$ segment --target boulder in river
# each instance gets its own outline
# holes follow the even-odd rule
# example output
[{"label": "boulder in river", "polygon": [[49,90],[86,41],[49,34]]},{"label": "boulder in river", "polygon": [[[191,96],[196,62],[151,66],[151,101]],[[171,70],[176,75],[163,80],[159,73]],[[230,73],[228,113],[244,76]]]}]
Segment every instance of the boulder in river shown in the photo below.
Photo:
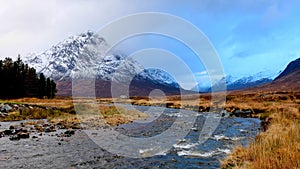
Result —
[{"label": "boulder in river", "polygon": [[20,139],[19,135],[13,135],[9,138],[11,141],[15,141],[20,140]]},{"label": "boulder in river", "polygon": [[29,138],[29,133],[27,132],[19,132],[18,135],[19,138],[24,139]]},{"label": "boulder in river", "polygon": [[11,135],[12,134],[12,130],[5,130],[3,131],[4,135]]},{"label": "boulder in river", "polygon": [[0,111],[3,112],[8,112],[12,111],[12,107],[6,104],[5,104],[1,107]]}]

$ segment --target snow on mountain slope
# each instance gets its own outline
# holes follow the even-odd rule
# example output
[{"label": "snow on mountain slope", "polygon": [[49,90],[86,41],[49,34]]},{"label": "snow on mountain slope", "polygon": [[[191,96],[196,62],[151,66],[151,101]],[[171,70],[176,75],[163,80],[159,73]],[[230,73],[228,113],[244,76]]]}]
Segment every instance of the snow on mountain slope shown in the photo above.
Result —
[{"label": "snow on mountain slope", "polygon": [[38,73],[43,73],[48,77],[50,77],[57,81],[79,77],[92,78],[96,76],[98,79],[105,80],[109,80],[113,79],[119,82],[125,82],[137,75],[144,80],[150,80],[159,84],[170,85],[179,89],[179,87],[175,80],[164,71],[157,69],[145,69],[136,61],[120,54],[114,54],[106,55],[105,52],[109,47],[103,38],[100,37],[91,31],[86,32],[75,36],[70,37],[62,42],[39,54],[32,54],[25,59],[24,62],[35,68]]},{"label": "snow on mountain slope", "polygon": [[[278,74],[273,74],[268,71],[263,71],[265,72],[261,72],[248,76],[244,76],[234,77],[230,75],[227,76],[213,83],[213,86],[219,86],[217,85],[225,81],[226,87],[227,85],[227,90],[235,90],[248,88],[258,86],[272,81],[277,75]],[[199,91],[202,92],[207,92],[211,91],[211,86],[204,87],[202,86],[203,87],[198,87]],[[196,85],[192,90],[196,91]],[[238,78],[241,77],[243,78]]]}]

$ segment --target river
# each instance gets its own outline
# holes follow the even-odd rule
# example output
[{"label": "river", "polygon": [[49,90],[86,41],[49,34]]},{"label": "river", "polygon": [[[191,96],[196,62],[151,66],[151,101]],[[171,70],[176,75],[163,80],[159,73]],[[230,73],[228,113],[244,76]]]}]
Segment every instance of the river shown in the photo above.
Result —
[{"label": "river", "polygon": [[[155,155],[150,153],[149,149],[139,149],[138,151],[141,155],[145,154],[147,157],[138,158],[126,157],[114,154],[104,149],[94,140],[89,132],[82,130],[77,130],[74,136],[63,138],[57,136],[65,130],[58,130],[55,132],[43,134],[42,136],[33,133],[30,135],[37,135],[38,138],[22,139],[19,141],[10,141],[8,137],[0,138],[0,168],[216,168],[220,167],[220,160],[227,156],[235,146],[240,145],[247,146],[249,142],[259,133],[260,123],[260,119],[248,118],[233,118],[221,117],[216,129],[203,143],[199,143],[199,137],[207,116],[212,113],[196,113],[195,119],[195,123],[183,138],[178,139],[176,134],[171,132],[163,136],[172,143],[171,147]],[[172,109],[167,108],[165,109],[156,107],[153,109],[143,106],[136,106],[136,108],[149,114],[149,118],[128,124],[123,124],[112,129],[123,135],[136,138],[148,138],[156,136],[164,132],[174,124],[176,118],[187,115],[186,110]],[[11,125],[20,122],[1,122],[0,128],[4,129]],[[93,137],[103,137],[93,133]],[[126,144],[126,146],[136,146],[133,144]],[[162,114],[158,113],[163,110]],[[186,126],[186,123],[181,124]],[[107,145],[110,145],[108,140]]]}]

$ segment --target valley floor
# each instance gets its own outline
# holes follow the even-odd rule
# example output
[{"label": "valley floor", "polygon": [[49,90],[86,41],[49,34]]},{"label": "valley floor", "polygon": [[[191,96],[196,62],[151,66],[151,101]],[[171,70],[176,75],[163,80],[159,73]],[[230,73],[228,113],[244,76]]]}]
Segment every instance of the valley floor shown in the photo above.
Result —
[{"label": "valley floor", "polygon": [[[294,92],[229,92],[226,96],[226,104],[225,108],[230,116],[240,116],[261,118],[262,122],[262,128],[263,132],[256,136],[255,140],[246,147],[237,147],[227,158],[222,161],[222,168],[300,168],[300,97],[300,93]],[[210,108],[210,95],[203,94],[204,95],[194,95],[182,96],[188,101],[182,104],[179,96],[168,97],[166,101],[159,98],[153,98],[150,100],[146,98],[116,99],[97,99],[97,102],[107,104],[114,102],[129,103],[136,105],[147,105],[164,106],[172,108],[179,108],[188,109],[205,112]],[[64,98],[48,100],[32,99],[25,99],[7,100],[0,101],[3,103],[18,104],[25,104],[52,107],[68,108],[75,102],[70,98]],[[111,114],[107,114],[107,118],[118,118],[117,123],[112,120],[112,124],[117,125],[123,123],[127,123],[135,119],[147,117],[135,111],[133,114],[129,113],[125,116]],[[58,118],[51,117],[57,122],[62,122]],[[58,138],[56,143],[54,140],[53,144],[59,144]],[[133,115],[135,118],[128,118]],[[1,157],[1,159],[10,157]],[[119,119],[127,119],[124,121]]]}]

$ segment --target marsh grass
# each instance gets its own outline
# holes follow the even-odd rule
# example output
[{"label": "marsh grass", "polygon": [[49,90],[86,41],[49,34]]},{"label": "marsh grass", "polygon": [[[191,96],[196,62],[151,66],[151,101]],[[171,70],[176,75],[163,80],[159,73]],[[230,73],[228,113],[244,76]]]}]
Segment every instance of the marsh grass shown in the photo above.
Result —
[{"label": "marsh grass", "polygon": [[252,143],[247,147],[237,147],[233,153],[226,159],[222,163],[222,168],[249,168],[253,169],[262,168],[260,169],[269,168],[280,169],[284,168],[293,169],[300,168],[300,117],[299,108],[292,107],[288,107],[285,109],[280,109],[274,110],[270,113],[271,123],[268,127],[268,130],[258,135]]},{"label": "marsh grass", "polygon": [[68,110],[70,109],[45,109],[37,108],[33,108],[31,109],[22,109],[18,111],[12,112],[7,116],[2,119],[2,121],[16,121],[32,119],[50,119],[55,117],[71,115],[69,111]]},{"label": "marsh grass", "polygon": [[16,121],[34,119],[46,119],[52,123],[70,123],[74,124],[89,121],[99,121],[99,123],[104,120],[110,125],[117,125],[131,122],[137,119],[143,119],[149,117],[146,114],[136,110],[129,110],[121,106],[108,106],[101,103],[96,104],[92,104],[89,100],[84,99],[80,99],[76,100],[76,106],[73,105],[74,100],[62,99],[46,99],[26,98],[22,98],[24,99],[5,100],[0,101],[1,103],[14,104],[26,104],[32,106],[32,108],[20,109],[17,111],[9,113],[9,115],[5,117],[0,119],[2,121]]}]

